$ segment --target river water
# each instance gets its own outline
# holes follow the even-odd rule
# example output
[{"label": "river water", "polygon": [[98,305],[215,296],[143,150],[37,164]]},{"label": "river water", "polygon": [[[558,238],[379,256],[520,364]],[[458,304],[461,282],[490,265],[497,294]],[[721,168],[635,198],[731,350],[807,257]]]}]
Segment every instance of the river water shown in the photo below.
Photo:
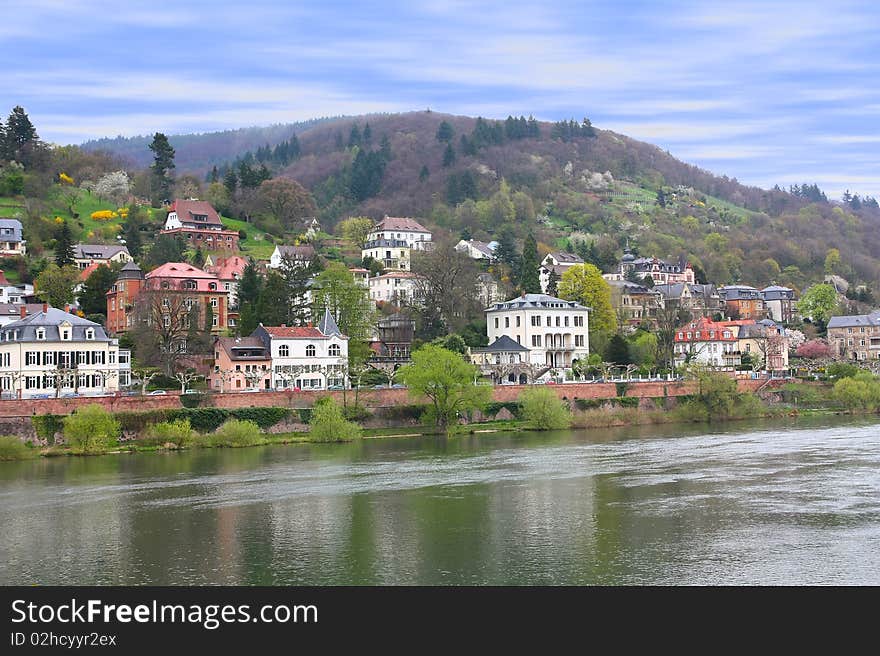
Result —
[{"label": "river water", "polygon": [[0,584],[239,584],[296,585],[393,584],[880,584],[880,423],[875,419],[829,418],[729,424],[720,427],[672,426],[543,433],[501,433],[451,438],[387,438],[342,445],[302,445],[37,460],[0,464]]}]

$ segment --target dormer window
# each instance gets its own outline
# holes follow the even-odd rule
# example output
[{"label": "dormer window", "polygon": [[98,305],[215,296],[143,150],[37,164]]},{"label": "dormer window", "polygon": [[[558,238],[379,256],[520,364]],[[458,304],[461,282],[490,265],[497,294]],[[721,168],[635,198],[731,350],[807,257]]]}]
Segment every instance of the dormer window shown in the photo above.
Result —
[{"label": "dormer window", "polygon": [[36,331],[36,339],[39,340],[45,340],[45,328],[37,328]]},{"label": "dormer window", "polygon": [[71,338],[71,329],[68,327],[63,327],[60,331],[61,339],[65,341],[69,341]]},{"label": "dormer window", "polygon": [[93,328],[87,328],[85,331],[85,339],[88,340],[94,340],[95,336],[95,332]]},{"label": "dormer window", "polygon": [[209,290],[214,291],[218,290],[217,289],[217,284],[212,282],[213,283],[209,283]]}]

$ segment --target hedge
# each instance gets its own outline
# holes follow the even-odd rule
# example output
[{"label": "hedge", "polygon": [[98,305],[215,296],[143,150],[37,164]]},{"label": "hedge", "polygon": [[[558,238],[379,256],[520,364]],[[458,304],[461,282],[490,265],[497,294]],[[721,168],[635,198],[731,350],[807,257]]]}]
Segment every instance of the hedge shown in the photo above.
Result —
[{"label": "hedge", "polygon": [[503,409],[507,409],[510,413],[516,417],[518,417],[522,410],[522,404],[517,401],[515,402],[491,402],[486,405],[482,413],[487,416],[495,416]]},{"label": "hedge", "polygon": [[57,415],[48,414],[39,416],[35,415],[31,417],[31,421],[37,436],[42,440],[47,440],[49,444],[54,444],[54,437],[57,432],[63,432],[63,417]]},{"label": "hedge", "polygon": [[253,422],[263,429],[269,428],[291,415],[291,409],[276,407],[236,408],[235,409],[213,408],[191,408],[119,413],[116,416],[124,431],[141,435],[149,426],[159,423],[184,419],[189,421],[192,428],[200,432],[213,432],[229,419],[235,419]]},{"label": "hedge", "polygon": [[388,419],[407,420],[419,420],[429,406],[426,404],[405,404],[381,408],[381,417]]}]

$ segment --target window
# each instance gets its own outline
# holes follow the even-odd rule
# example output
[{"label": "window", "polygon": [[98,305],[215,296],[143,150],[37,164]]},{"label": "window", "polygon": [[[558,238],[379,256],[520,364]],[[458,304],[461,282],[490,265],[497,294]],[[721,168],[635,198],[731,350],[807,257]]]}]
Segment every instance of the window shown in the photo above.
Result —
[{"label": "window", "polygon": [[509,317],[505,317],[505,328],[509,328],[510,326],[510,319]]},{"label": "window", "polygon": [[209,284],[209,290],[212,291],[216,291],[217,289],[217,284],[212,282],[210,283]]},{"label": "window", "polygon": [[37,328],[36,331],[36,339],[39,340],[45,340],[45,329],[43,328]]},{"label": "window", "polygon": [[521,325],[521,318],[520,316],[516,316],[516,326],[518,329]]},{"label": "window", "polygon": [[532,316],[531,319],[531,326],[540,326],[540,317],[538,316]]},{"label": "window", "polygon": [[[71,332],[69,328],[64,328],[61,332],[61,339],[67,341],[71,340]],[[17,330],[16,333],[15,337],[17,338]]]},{"label": "window", "polygon": [[34,366],[38,365],[39,361],[39,352],[27,351],[25,354],[25,362],[26,366]]},{"label": "window", "polygon": [[547,316],[546,319],[546,326],[551,326],[552,322],[552,318],[549,316]]},{"label": "window", "polygon": [[85,331],[85,339],[88,340],[94,340],[95,336],[95,333],[93,328],[87,328]]},{"label": "window", "polygon": [[331,344],[328,352],[330,357],[337,357],[341,355],[341,347],[337,344]]},{"label": "window", "polygon": [[314,345],[310,344],[308,345],[307,345],[305,353],[306,357],[315,357],[316,355],[316,349]]},{"label": "window", "polygon": [[281,345],[279,348],[279,356],[282,357],[288,357],[289,355],[289,346],[287,345]]},{"label": "window", "polygon": [[499,328],[499,319],[500,318],[496,317],[494,319],[494,328],[497,329]]},{"label": "window", "polygon": [[216,327],[219,326],[219,317],[215,315],[215,316],[212,317],[212,327]]},{"label": "window", "polygon": [[574,343],[576,347],[583,347],[584,345],[584,335],[575,335],[574,338]]},{"label": "window", "polygon": [[532,338],[532,346],[535,347],[540,347],[541,345],[542,339],[540,335],[533,335]]},{"label": "window", "polygon": [[165,308],[166,308],[170,307],[170,302],[168,298],[163,298],[162,301],[162,307]]},{"label": "window", "polygon": [[569,326],[569,318],[570,317],[566,316],[564,318],[564,326],[567,327]]}]

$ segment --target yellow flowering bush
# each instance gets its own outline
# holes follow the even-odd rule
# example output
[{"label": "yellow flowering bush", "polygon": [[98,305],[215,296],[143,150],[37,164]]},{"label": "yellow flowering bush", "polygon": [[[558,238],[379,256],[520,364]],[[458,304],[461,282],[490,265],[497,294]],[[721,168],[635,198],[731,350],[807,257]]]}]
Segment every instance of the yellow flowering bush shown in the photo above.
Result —
[{"label": "yellow flowering bush", "polygon": [[91,213],[91,218],[98,221],[111,220],[119,217],[119,214],[117,212],[110,210],[102,210]]},{"label": "yellow flowering bush", "polygon": [[64,219],[62,217],[58,216],[57,215],[54,219],[54,223],[59,225],[64,223]]},{"label": "yellow flowering bush", "polygon": [[74,183],[74,179],[70,176],[63,172],[62,172],[60,173],[59,174],[59,180],[67,184],[73,185]]}]

